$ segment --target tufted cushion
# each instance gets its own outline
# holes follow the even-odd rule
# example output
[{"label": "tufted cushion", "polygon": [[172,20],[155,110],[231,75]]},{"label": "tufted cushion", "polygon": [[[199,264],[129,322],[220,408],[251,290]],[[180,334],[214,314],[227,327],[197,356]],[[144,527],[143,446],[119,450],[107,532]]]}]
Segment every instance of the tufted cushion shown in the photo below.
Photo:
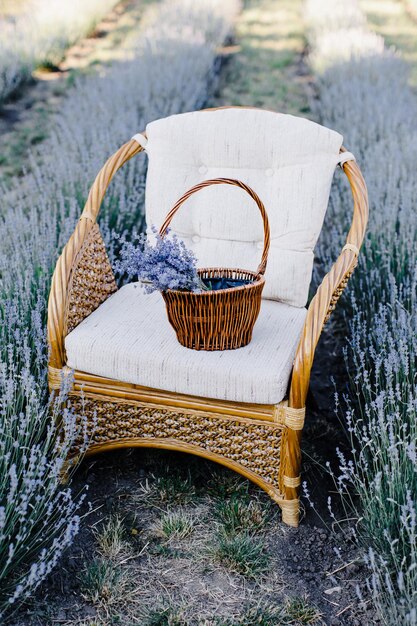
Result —
[{"label": "tufted cushion", "polygon": [[[241,179],[256,191],[264,203],[268,212],[271,230],[271,245],[263,297],[281,301],[299,307],[305,306],[311,277],[314,247],[321,229],[328,202],[330,187],[342,140],[340,134],[305,119],[256,109],[228,108],[180,114],[152,122],[147,127],[149,166],[146,187],[146,212],[148,228],[152,223],[159,227],[176,200],[191,186],[205,179],[224,176]],[[222,266],[255,269],[260,261],[263,234],[261,219],[255,203],[240,189],[224,185],[205,189],[187,201],[172,221],[172,228],[196,254],[200,266]]]},{"label": "tufted cushion", "polygon": [[167,319],[165,305],[159,292],[147,296],[136,283],[125,286],[107,300],[68,335],[65,340],[67,363],[71,368],[129,383],[169,391],[205,397],[252,403],[271,404],[280,402],[286,393],[294,358],[307,310],[272,301],[264,301],[249,345],[237,350],[210,352],[190,350],[180,345]]}]

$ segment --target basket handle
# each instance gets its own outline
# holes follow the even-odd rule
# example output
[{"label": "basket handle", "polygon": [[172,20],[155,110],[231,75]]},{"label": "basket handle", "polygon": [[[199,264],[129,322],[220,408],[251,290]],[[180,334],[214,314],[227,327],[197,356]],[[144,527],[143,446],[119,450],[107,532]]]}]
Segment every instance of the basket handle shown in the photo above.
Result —
[{"label": "basket handle", "polygon": [[268,217],[264,205],[254,190],[244,183],[236,179],[222,178],[216,178],[203,181],[195,185],[182,195],[167,215],[165,220],[160,229],[159,233],[162,238],[165,235],[175,214],[182,205],[191,195],[204,188],[212,185],[225,184],[240,187],[250,195],[256,203],[260,211],[263,220],[264,232],[264,246],[261,261],[256,272],[261,275],[265,274],[270,244],[270,230]]}]

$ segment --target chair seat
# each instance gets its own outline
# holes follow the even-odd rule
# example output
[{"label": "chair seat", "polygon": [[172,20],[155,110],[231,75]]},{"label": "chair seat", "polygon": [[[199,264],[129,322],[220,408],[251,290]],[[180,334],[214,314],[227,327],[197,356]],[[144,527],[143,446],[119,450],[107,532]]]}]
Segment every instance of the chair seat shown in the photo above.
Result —
[{"label": "chair seat", "polygon": [[138,283],[132,283],[123,287],[111,296],[97,309],[74,329],[65,339],[68,366],[77,370],[120,381],[172,392],[216,399],[259,404],[275,404],[281,401],[286,394],[295,354],[307,310],[275,301],[263,300],[260,313],[254,329],[252,341],[248,346],[236,350],[207,352],[188,349],[178,343],[175,332],[168,322],[164,303],[160,293],[146,294]]}]

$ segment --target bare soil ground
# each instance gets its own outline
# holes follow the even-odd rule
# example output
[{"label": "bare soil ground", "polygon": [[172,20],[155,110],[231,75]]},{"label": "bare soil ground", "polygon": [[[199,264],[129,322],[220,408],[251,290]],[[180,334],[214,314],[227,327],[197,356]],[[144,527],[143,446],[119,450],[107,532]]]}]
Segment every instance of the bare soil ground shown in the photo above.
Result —
[{"label": "bare soil ground", "polygon": [[81,533],[57,570],[32,603],[14,624],[20,626],[43,626],[55,624],[92,626],[127,625],[224,626],[301,624],[373,624],[372,617],[356,598],[355,586],[363,579],[362,567],[344,535],[322,526],[308,512],[299,529],[291,529],[281,524],[279,511],[264,493],[232,472],[203,461],[179,454],[138,450],[106,454],[83,464],[77,476],[77,486],[88,485],[92,512],[86,516]]}]

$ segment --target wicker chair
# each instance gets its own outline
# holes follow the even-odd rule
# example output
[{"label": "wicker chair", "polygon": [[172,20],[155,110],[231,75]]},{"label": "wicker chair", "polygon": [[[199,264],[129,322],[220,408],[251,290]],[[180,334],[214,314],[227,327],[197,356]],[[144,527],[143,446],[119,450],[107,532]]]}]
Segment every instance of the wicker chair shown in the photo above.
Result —
[{"label": "wicker chair", "polygon": [[[208,458],[235,470],[263,488],[281,506],[283,522],[297,527],[299,519],[300,440],[304,422],[306,398],[315,349],[323,328],[356,265],[368,218],[367,187],[353,156],[343,148],[341,135],[302,118],[249,108],[227,107],[173,116],[149,124],[144,134],[136,135],[109,158],[95,180],[78,224],[59,258],[53,275],[48,312],[48,334],[50,347],[49,388],[58,389],[69,372],[74,376],[70,394],[71,404],[96,422],[87,454],[123,447],[140,446],[178,450]],[[124,163],[145,149],[149,157],[146,191],[146,221],[159,227],[170,208],[189,187],[208,178],[226,176],[242,180],[257,192],[267,208],[271,227],[271,245],[261,311],[249,346],[225,352],[199,352],[181,347],[167,321],[161,294],[147,295],[133,283],[118,290],[96,220],[104,194],[115,173]],[[196,253],[200,265],[255,268],[261,254],[262,224],[256,209],[238,188],[221,186],[193,197],[171,225]],[[353,221],[341,254],[322,282],[306,311],[314,248],[325,216],[334,169],[338,163],[346,174],[353,194]]]}]

